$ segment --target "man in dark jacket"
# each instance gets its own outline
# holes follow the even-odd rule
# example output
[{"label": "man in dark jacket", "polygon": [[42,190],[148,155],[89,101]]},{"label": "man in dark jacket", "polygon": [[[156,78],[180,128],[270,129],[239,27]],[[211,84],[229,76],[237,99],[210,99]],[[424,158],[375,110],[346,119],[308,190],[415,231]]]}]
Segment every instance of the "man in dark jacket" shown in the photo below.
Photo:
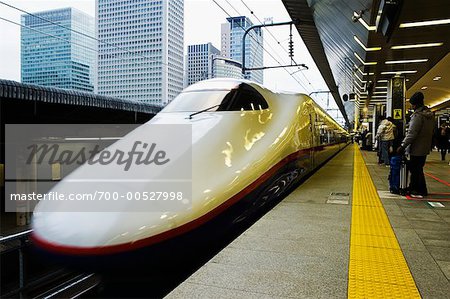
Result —
[{"label": "man in dark jacket", "polygon": [[406,150],[410,155],[410,161],[409,168],[411,175],[409,189],[411,197],[418,198],[428,195],[423,169],[425,164],[426,158],[430,151],[432,142],[434,126],[434,115],[428,107],[424,106],[424,95],[420,92],[416,92],[410,99],[411,106],[414,110],[409,123],[409,128],[406,135],[397,151],[399,154],[403,154]]}]

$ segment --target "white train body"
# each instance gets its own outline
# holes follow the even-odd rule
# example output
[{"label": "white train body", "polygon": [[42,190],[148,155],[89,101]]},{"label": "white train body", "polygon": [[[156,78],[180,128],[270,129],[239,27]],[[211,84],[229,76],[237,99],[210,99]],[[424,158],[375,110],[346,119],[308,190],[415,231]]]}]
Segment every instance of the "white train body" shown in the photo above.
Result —
[{"label": "white train body", "polygon": [[[282,175],[286,167],[295,171],[294,179],[281,183],[287,185],[311,171],[340,150],[346,143],[346,132],[336,123],[306,95],[274,93],[257,84],[244,80],[214,79],[200,82],[189,87],[169,105],[150,120],[148,124],[190,124],[192,128],[192,205],[180,211],[144,212],[68,212],[63,210],[54,212],[39,212],[45,209],[44,205],[52,203],[41,202],[37,207],[33,221],[33,238],[35,245],[45,251],[69,255],[107,255],[142,249],[184,234],[204,225],[251,194],[253,198],[261,186],[268,186]],[[83,178],[84,164],[67,177],[71,179]],[[213,109],[189,116],[195,112],[218,104],[219,111]],[[64,178],[52,191],[65,190]],[[127,140],[126,136],[116,145]],[[222,102],[228,96],[227,105]],[[96,171],[91,165],[90,171]]]}]

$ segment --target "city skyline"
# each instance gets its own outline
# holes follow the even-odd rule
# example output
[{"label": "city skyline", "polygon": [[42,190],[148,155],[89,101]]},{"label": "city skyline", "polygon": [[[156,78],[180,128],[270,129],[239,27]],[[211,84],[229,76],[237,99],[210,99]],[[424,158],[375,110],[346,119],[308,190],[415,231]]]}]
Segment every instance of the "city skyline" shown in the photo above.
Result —
[{"label": "city skyline", "polygon": [[[226,1],[220,0],[216,1],[227,13],[222,10],[211,0],[185,0],[185,36],[184,45],[187,54],[187,44],[198,44],[210,42],[214,45],[221,45],[220,34],[221,26],[229,16],[246,15],[256,24],[268,17],[272,18],[273,22],[281,22],[290,19],[280,0],[245,1],[248,7],[252,8],[254,15],[239,1],[230,0]],[[294,67],[283,69],[275,69],[268,71],[264,71],[264,85],[275,90],[310,93],[317,90],[326,90],[327,88],[322,78],[298,33],[294,30],[295,55],[296,61],[309,65],[309,70],[301,71]],[[0,53],[4,57],[12,58],[0,62],[0,78],[15,80],[19,80],[19,63],[17,37],[18,26],[4,21],[0,19],[0,36],[6,47],[0,47]],[[96,14],[94,0],[83,0],[72,2],[63,0],[53,1],[33,0],[35,1],[15,0],[7,3],[31,12],[39,11],[43,8],[54,8],[68,6],[73,6],[92,15]],[[281,63],[287,64],[289,60],[286,52],[287,47],[288,27],[272,27],[267,37],[264,45],[275,57]],[[5,8],[0,16],[13,21],[20,20],[19,13],[10,8],[3,6]],[[264,59],[266,65],[277,65],[273,58],[265,52]],[[284,47],[278,46],[277,41]],[[231,8],[227,3],[233,4]],[[277,37],[275,41],[273,36]]]}]

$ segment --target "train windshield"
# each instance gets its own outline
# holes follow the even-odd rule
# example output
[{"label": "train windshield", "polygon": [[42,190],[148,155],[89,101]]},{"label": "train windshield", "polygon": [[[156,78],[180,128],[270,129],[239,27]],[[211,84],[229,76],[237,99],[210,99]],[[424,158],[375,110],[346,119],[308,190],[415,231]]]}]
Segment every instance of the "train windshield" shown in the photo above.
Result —
[{"label": "train windshield", "polygon": [[260,110],[267,109],[268,105],[264,98],[252,87],[246,84],[241,84],[239,87],[231,90],[206,90],[186,91],[180,94],[161,111],[164,112],[195,112],[204,110],[213,111],[225,111]]}]

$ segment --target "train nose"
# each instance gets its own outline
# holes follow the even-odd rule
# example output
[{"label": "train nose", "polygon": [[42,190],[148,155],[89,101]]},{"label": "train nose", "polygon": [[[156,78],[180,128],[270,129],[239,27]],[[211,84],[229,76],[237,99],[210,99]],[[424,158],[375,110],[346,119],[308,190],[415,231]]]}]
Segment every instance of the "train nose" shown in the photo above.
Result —
[{"label": "train nose", "polygon": [[56,246],[91,247],[104,246],[112,241],[108,236],[110,230],[117,230],[118,222],[120,222],[118,213],[107,213],[67,212],[34,212],[33,224],[34,237],[43,242],[54,244]]},{"label": "train nose", "polygon": [[[35,211],[32,224],[33,228],[33,237],[35,244],[43,249],[50,251],[69,254],[91,253],[101,253],[102,250],[109,251],[122,251],[126,248],[126,244],[134,244],[150,238],[174,227],[173,216],[173,212],[150,211],[144,212],[120,211],[110,211],[99,209],[99,207],[94,211],[70,211],[65,204],[58,203],[54,207],[52,202],[40,202]],[[107,201],[102,204],[107,205]]]}]

